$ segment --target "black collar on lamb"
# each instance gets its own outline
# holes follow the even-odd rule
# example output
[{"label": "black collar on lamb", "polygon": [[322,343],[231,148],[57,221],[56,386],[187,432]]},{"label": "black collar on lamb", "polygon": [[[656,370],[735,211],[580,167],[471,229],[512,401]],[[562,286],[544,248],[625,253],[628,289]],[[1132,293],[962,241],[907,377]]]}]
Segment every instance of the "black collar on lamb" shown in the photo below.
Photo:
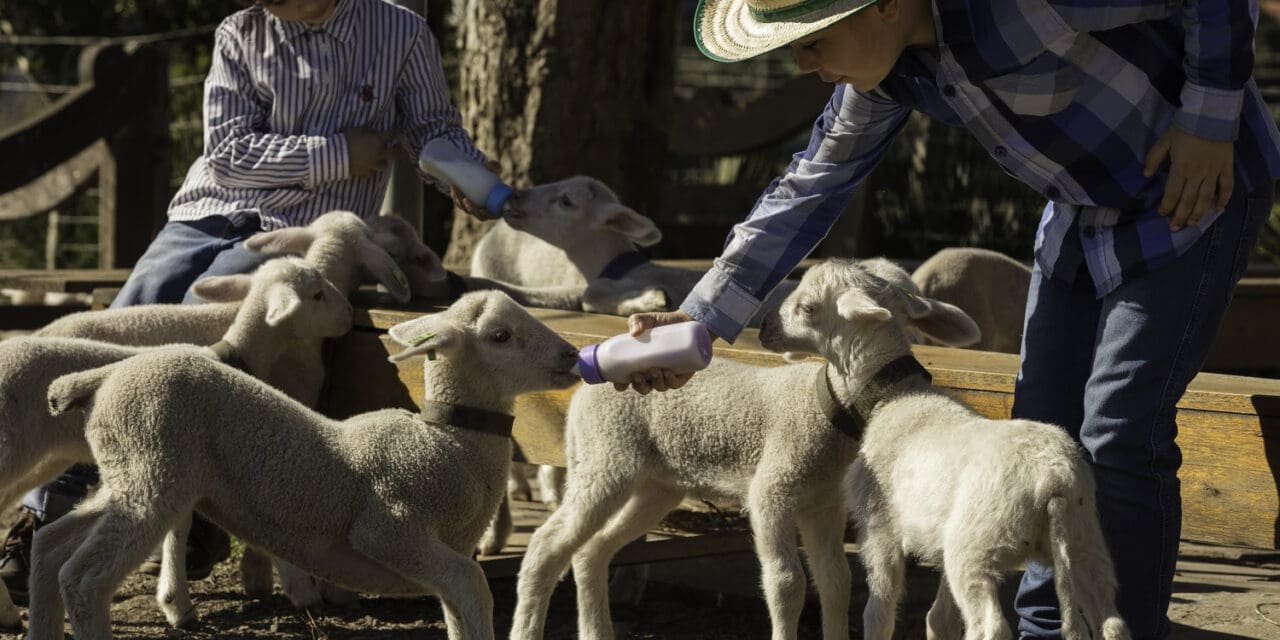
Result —
[{"label": "black collar on lamb", "polygon": [[604,279],[615,280],[620,279],[636,267],[648,262],[648,258],[639,251],[630,251],[617,256],[608,263],[601,272],[599,277]]},{"label": "black collar on lamb", "polygon": [[250,375],[254,375],[249,369],[248,365],[239,354],[235,347],[223,339],[209,347],[220,361],[225,364]]},{"label": "black collar on lamb", "polygon": [[825,366],[821,368],[817,377],[817,393],[821,410],[836,429],[854,439],[860,439],[868,421],[877,405],[888,397],[901,384],[918,376],[927,385],[931,383],[931,374],[910,354],[890,362],[877,372],[867,384],[854,396],[851,407],[844,406],[834,396]]},{"label": "black collar on lamb", "polygon": [[504,437],[511,437],[514,416],[471,407],[430,400],[423,400],[423,406],[420,414],[423,420],[429,423],[483,432]]},{"label": "black collar on lamb", "polygon": [[457,299],[470,290],[464,278],[452,271],[446,271],[446,275],[447,283],[449,288],[448,299],[452,301]]}]

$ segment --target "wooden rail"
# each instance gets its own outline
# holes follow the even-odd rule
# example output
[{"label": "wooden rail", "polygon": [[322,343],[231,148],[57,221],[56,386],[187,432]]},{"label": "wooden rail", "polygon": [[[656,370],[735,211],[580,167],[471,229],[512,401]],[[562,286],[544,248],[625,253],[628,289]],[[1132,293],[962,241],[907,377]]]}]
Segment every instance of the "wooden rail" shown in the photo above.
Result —
[{"label": "wooden rail", "polygon": [[19,219],[41,214],[61,206],[96,174],[99,181],[99,266],[104,268],[130,266],[138,259],[163,220],[170,192],[167,61],[159,45],[111,45],[86,48],[80,57],[80,85],[44,111],[0,133],[0,219]]},{"label": "wooden rail", "polygon": [[[1187,540],[1280,549],[1280,380],[1201,374],[1194,380],[1178,408],[1179,440],[1185,458],[1181,474],[1184,512],[1183,535]],[[398,350],[384,334],[391,325],[440,308],[424,301],[404,309],[373,308],[357,312],[357,329],[334,343],[324,411],[337,418],[384,407],[416,408],[423,388],[421,359],[414,359],[398,366],[386,362],[386,356]],[[915,353],[933,374],[935,385],[948,390],[987,417],[1008,417],[1018,357],[1012,355],[920,346]],[[520,460],[542,464],[563,465],[563,419],[571,390],[527,395],[518,402],[514,435]],[[532,310],[533,314],[578,347],[597,342],[626,330],[624,318],[562,311]],[[748,330],[734,346],[719,344],[715,356],[763,366],[784,365],[781,357],[760,347],[754,331]]]}]

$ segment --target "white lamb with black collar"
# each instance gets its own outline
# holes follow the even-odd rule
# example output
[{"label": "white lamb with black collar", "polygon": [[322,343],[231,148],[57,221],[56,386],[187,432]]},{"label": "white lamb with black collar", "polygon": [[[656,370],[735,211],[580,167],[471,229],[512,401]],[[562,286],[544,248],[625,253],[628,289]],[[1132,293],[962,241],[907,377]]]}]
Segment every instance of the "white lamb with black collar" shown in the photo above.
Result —
[{"label": "white lamb with black collar", "polygon": [[[321,578],[364,593],[433,594],[441,597],[451,638],[492,639],[492,599],[483,572],[470,556],[501,495],[513,448],[510,438],[465,427],[429,424],[406,410],[374,411],[340,421],[327,418],[253,378],[188,354],[144,354],[111,366],[58,378],[50,387],[49,402],[55,412],[84,407],[89,411],[86,433],[103,480],[98,494],[62,519],[38,531],[34,539],[29,640],[61,639],[64,601],[77,639],[98,640],[110,637],[109,602],[120,581],[143,560],[150,548],[192,508],[246,541]],[[426,400],[510,415],[517,394],[568,387],[575,382],[576,349],[500,292],[477,292],[462,297],[447,310],[395,326],[391,339],[407,347],[392,360],[433,352],[435,360],[423,362]]]},{"label": "white lamb with black collar", "polygon": [[[940,566],[945,575],[927,619],[928,638],[1002,639],[1012,637],[997,599],[997,581],[1031,557],[1055,568],[1057,594],[1064,613],[1063,636],[1070,639],[1123,640],[1130,636],[1115,607],[1116,582],[1112,562],[1098,523],[1093,475],[1080,449],[1063,428],[1028,420],[989,420],[937,389],[922,388],[887,395],[871,415],[863,435],[859,458],[847,475],[850,507],[860,527],[860,557],[866,569],[870,596],[864,612],[863,638],[885,640],[892,638],[897,606],[903,590],[906,557],[913,556]],[[956,307],[888,285],[854,263],[831,261],[811,270],[778,313],[765,319],[760,342],[772,350],[830,355],[834,343],[848,384],[859,389],[886,365],[911,353],[907,327],[944,340],[966,333],[976,338],[973,322]]]},{"label": "white lamb with black collar", "polygon": [[[819,351],[830,363],[805,363],[769,368],[716,359],[679,390],[646,395],[616,392],[611,385],[584,386],[572,397],[566,427],[567,482],[562,504],[533,535],[518,580],[519,599],[510,636],[514,640],[541,638],[550,594],[572,561],[578,596],[580,638],[612,638],[606,585],[609,560],[620,548],[653,527],[686,496],[731,500],[744,505],[750,518],[775,640],[795,638],[807,583],[795,539],[799,530],[822,605],[823,638],[846,640],[851,580],[842,545],[846,519],[842,479],[858,452],[859,441],[834,427],[816,393],[821,375],[829,378],[835,398],[847,405],[864,383],[848,366],[856,358],[855,343],[840,338],[856,328],[832,322],[830,337]],[[936,338],[959,346],[977,338],[971,319],[952,307],[938,307],[939,327],[927,330]],[[869,264],[898,281],[909,281],[901,269],[879,259]]]}]

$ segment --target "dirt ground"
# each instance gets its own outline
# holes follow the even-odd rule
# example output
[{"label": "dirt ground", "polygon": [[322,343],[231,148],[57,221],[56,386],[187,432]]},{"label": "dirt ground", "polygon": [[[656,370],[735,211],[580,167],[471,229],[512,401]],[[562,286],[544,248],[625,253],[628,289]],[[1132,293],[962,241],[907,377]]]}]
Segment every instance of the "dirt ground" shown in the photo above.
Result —
[{"label": "dirt ground", "polygon": [[[446,639],[438,601],[427,598],[407,599],[363,597],[356,608],[294,611],[279,592],[266,602],[249,600],[240,590],[235,562],[224,562],[209,579],[192,584],[201,619],[189,630],[168,629],[153,600],[155,579],[139,573],[128,578],[115,598],[111,613],[117,638],[176,640],[291,638],[346,640]],[[757,566],[751,554],[736,554],[653,565],[653,578],[639,607],[613,609],[618,638],[687,640],[768,638],[770,628],[764,601],[756,594]],[[1171,614],[1175,640],[1280,639],[1280,552],[1260,551],[1186,544],[1180,559]],[[936,574],[926,567],[911,568],[907,598],[902,607],[897,638],[923,638],[923,617],[937,584]],[[571,575],[556,589],[545,637],[552,640],[575,638],[576,614]],[[489,582],[495,598],[495,631],[500,639],[508,633],[515,601],[515,578],[495,578]],[[544,514],[532,504],[519,504],[514,548],[518,551]],[[855,556],[851,556],[855,577],[850,619],[850,638],[860,638],[860,611],[867,598]],[[800,638],[820,638],[820,623],[816,598],[811,597],[801,619]],[[1004,603],[1012,600],[1012,580],[1004,587]],[[0,632],[0,640],[19,640],[21,634]]]}]

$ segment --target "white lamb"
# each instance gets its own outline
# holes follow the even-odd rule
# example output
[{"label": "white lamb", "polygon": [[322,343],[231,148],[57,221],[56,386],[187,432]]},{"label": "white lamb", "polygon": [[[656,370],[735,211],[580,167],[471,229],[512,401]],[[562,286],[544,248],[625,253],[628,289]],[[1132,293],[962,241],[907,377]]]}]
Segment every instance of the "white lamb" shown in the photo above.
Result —
[{"label": "white lamb", "polygon": [[1032,271],[1021,263],[1001,253],[985,249],[965,247],[943,249],[922,263],[912,274],[911,278],[923,295],[952,304],[964,310],[975,320],[982,332],[982,338],[970,348],[1017,354],[1020,350],[1026,304]]},{"label": "white lamb", "polygon": [[[0,508],[8,507],[21,493],[47,482],[74,463],[94,461],[85,436],[85,416],[74,414],[51,417],[42,399],[51,381],[62,375],[119,361],[140,353],[183,347],[130,347],[72,338],[26,337],[0,342]],[[352,308],[343,296],[311,265],[295,257],[267,261],[254,274],[206,278],[195,285],[196,294],[214,301],[243,301],[235,319],[220,342],[212,347],[191,346],[183,350],[234,363],[259,376],[269,372],[293,342],[341,335],[351,328]],[[186,594],[185,567],[165,564],[157,598],[170,624],[183,624],[195,618]],[[0,626],[14,626],[21,623],[6,591],[0,586]]]},{"label": "white lamb", "polygon": [[956,307],[891,286],[854,263],[831,261],[810,271],[779,312],[764,319],[760,341],[769,350],[830,355],[830,344],[838,342],[844,357],[831,363],[843,371],[846,396],[867,420],[859,457],[849,472],[850,505],[860,526],[860,557],[867,571],[870,596],[864,612],[863,638],[887,640],[892,636],[897,607],[903,588],[906,556],[913,556],[938,565],[945,575],[927,619],[928,637],[938,638],[999,639],[1011,637],[996,595],[1000,575],[1031,558],[1054,566],[1065,638],[1119,640],[1130,636],[1115,607],[1116,582],[1112,564],[1098,521],[1093,475],[1077,444],[1060,427],[1028,420],[985,420],[966,406],[921,381],[913,385],[889,385],[883,380],[904,362],[915,363],[905,327],[911,326],[937,339],[962,331],[967,317]]},{"label": "white lamb", "polygon": [[[323,215],[306,227],[288,228],[257,234],[245,242],[247,248],[268,253],[297,253],[313,264],[346,296],[351,295],[366,276],[383,284],[399,302],[407,301],[414,286],[428,293],[443,284],[445,274],[437,256],[419,240],[417,233],[406,223],[376,218],[368,224],[349,211],[333,211]],[[198,305],[145,305],[73,314],[48,324],[35,335],[85,338],[133,346],[147,346],[174,343],[211,344],[220,339],[230,326],[240,306],[239,302]],[[315,406],[324,384],[325,372],[321,339],[294,341],[264,380],[309,406]],[[342,604],[352,603],[354,596],[316,584],[308,577],[283,565],[279,567],[282,591],[299,608],[313,606],[323,601]],[[241,561],[242,581],[246,594],[263,599],[271,594],[273,583],[271,562],[252,549],[247,549]]]},{"label": "white lamb", "polygon": [[576,349],[500,292],[476,292],[463,297],[445,311],[393,326],[390,337],[407,348],[391,360],[426,354],[424,416],[398,409],[370,412],[338,422],[325,417],[247,375],[188,354],[148,353],[108,367],[65,376],[51,384],[49,400],[53,413],[88,404],[87,436],[101,470],[102,486],[97,495],[34,536],[29,640],[61,639],[64,600],[77,640],[101,640],[111,637],[109,605],[118,583],[192,507],[238,536],[322,578],[362,592],[393,594],[436,594],[442,599],[451,638],[492,639],[492,601],[483,572],[470,556],[499,499],[511,456],[510,425],[516,394],[569,387],[575,382]]},{"label": "white lamb", "polygon": [[[522,640],[542,637],[549,596],[571,561],[578,592],[579,636],[596,639],[612,637],[606,585],[608,561],[622,546],[646,532],[686,496],[734,499],[747,508],[762,570],[763,584],[776,640],[796,638],[806,583],[796,543],[797,528],[803,540],[822,606],[823,638],[846,640],[851,579],[842,546],[846,518],[841,480],[857,452],[858,440],[839,430],[823,406],[818,389],[831,385],[837,398],[847,402],[851,389],[846,363],[856,357],[845,335],[850,327],[833,326],[823,351],[833,364],[802,364],[769,368],[717,360],[678,391],[646,395],[616,392],[610,385],[584,386],[571,398],[566,427],[568,479],[562,504],[533,535],[519,575],[517,607],[510,638]],[[976,332],[967,316],[952,307],[954,318],[933,336],[958,345],[972,340]],[[875,268],[898,269],[879,260]]]}]

